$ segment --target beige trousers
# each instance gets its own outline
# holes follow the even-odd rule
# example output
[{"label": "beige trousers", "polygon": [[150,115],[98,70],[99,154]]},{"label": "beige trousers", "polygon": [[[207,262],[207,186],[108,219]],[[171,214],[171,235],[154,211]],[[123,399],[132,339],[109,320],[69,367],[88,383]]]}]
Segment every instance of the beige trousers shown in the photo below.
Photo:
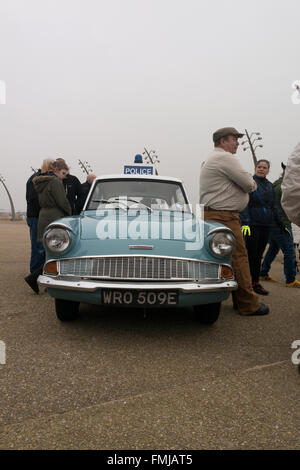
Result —
[{"label": "beige trousers", "polygon": [[233,253],[232,258],[232,265],[235,277],[238,284],[238,289],[232,293],[234,307],[236,308],[241,315],[246,315],[257,311],[260,307],[260,303],[257,294],[253,291],[249,265],[248,256],[241,230],[240,218],[238,212],[220,211],[209,209],[204,212],[204,216],[205,220],[213,220],[223,224],[230,228],[236,237],[236,248]]}]

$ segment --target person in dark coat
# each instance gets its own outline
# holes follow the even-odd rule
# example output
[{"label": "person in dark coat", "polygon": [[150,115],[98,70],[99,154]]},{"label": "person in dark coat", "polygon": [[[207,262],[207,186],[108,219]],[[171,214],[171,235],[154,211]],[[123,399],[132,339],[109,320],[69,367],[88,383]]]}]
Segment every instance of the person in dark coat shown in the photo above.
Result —
[{"label": "person in dark coat", "polygon": [[[37,240],[41,242],[43,239],[43,233],[48,225],[59,218],[70,215],[72,214],[71,207],[65,193],[62,181],[66,176],[69,169],[65,162],[58,161],[53,161],[53,171],[47,172],[33,178],[33,184],[38,196],[40,208],[38,226]],[[42,273],[43,265],[42,265],[24,279],[36,293],[39,293],[37,281],[39,275]]]},{"label": "person in dark coat", "polygon": [[257,185],[257,190],[250,194],[249,202],[246,208],[240,214],[243,236],[244,234],[249,261],[253,289],[257,294],[264,295],[269,294],[259,282],[259,278],[262,258],[264,251],[268,242],[270,229],[274,220],[280,227],[282,224],[276,204],[276,200],[273,185],[266,177],[269,172],[270,164],[268,160],[259,160],[256,165],[255,169],[255,173],[253,177]]},{"label": "person in dark coat", "polygon": [[82,211],[82,210],[84,206],[86,199],[91,188],[93,182],[96,177],[96,175],[92,173],[89,173],[87,177],[86,182],[81,185],[81,194],[78,198],[76,204],[77,215],[78,214]]},{"label": "person in dark coat", "polygon": [[31,249],[30,266],[30,271],[31,273],[36,269],[43,263],[44,259],[44,251],[43,244],[37,241],[37,233],[38,219],[40,208],[38,200],[38,196],[34,188],[33,182],[33,178],[41,174],[41,169],[40,169],[32,175],[27,181],[26,186],[26,197],[27,205],[26,218],[27,224],[29,228],[30,234]]},{"label": "person in dark coat", "polygon": [[45,255],[43,244],[37,240],[37,235],[38,219],[39,215],[40,207],[37,194],[34,187],[33,181],[34,177],[39,176],[44,173],[52,169],[53,159],[45,159],[43,162],[42,167],[29,178],[26,184],[26,191],[27,211],[26,216],[27,224],[29,227],[30,233],[31,247],[30,270],[31,274],[44,263]]},{"label": "person in dark coat", "polygon": [[72,215],[76,215],[79,214],[77,207],[77,203],[78,199],[80,199],[82,195],[82,185],[77,177],[73,175],[69,174],[68,173],[66,177],[63,181],[63,186],[64,186],[67,198],[71,206],[72,211]]},{"label": "person in dark coat", "polygon": [[[296,257],[291,223],[281,205],[282,193],[282,185],[284,174],[273,183],[277,205],[284,228],[284,230],[274,223],[271,228],[269,240],[269,247],[264,259],[261,269],[260,275],[260,279],[263,280],[276,282],[276,279],[269,275],[271,265],[278,253],[280,249],[284,256],[284,272],[286,280],[286,287],[296,288],[300,288],[300,283],[296,278]],[[281,164],[284,171],[285,169],[285,164]]]},{"label": "person in dark coat", "polygon": [[[77,177],[68,173],[64,179],[63,180],[63,184],[66,194],[68,200],[70,204],[72,211],[72,215],[76,215],[80,213],[80,211],[78,211],[78,200],[81,199],[82,195],[82,185]],[[64,162],[67,167],[66,161],[62,158],[57,158],[56,161]]]}]

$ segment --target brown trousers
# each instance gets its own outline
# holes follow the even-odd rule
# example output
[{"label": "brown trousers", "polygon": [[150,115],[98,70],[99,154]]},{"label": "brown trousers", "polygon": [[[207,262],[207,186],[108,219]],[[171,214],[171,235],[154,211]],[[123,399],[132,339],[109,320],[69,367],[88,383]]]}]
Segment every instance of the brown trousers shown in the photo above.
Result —
[{"label": "brown trousers", "polygon": [[233,253],[232,258],[232,265],[237,283],[238,283],[238,289],[232,293],[234,307],[238,310],[241,315],[246,315],[257,311],[260,307],[260,303],[257,294],[253,291],[249,265],[248,256],[241,230],[240,218],[237,212],[210,210],[210,209],[204,212],[204,220],[213,220],[223,224],[230,228],[236,237],[236,248]]}]

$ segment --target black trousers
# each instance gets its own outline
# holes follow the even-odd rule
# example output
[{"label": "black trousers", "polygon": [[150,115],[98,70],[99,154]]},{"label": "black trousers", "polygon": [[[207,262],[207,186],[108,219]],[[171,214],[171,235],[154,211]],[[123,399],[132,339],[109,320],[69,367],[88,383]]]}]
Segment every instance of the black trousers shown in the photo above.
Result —
[{"label": "black trousers", "polygon": [[248,234],[245,238],[246,246],[248,252],[248,256],[252,283],[259,282],[259,276],[261,267],[262,257],[265,249],[268,242],[270,227],[250,226],[251,233],[250,237]]}]

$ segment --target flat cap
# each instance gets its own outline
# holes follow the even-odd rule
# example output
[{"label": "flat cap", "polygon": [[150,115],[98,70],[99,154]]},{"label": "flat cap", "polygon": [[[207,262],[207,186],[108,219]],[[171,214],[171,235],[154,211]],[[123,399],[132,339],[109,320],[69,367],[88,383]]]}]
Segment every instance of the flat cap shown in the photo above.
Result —
[{"label": "flat cap", "polygon": [[239,137],[240,138],[244,136],[245,135],[241,133],[236,130],[235,128],[231,127],[227,127],[219,129],[213,133],[213,141],[216,142],[220,139],[230,135]]}]

